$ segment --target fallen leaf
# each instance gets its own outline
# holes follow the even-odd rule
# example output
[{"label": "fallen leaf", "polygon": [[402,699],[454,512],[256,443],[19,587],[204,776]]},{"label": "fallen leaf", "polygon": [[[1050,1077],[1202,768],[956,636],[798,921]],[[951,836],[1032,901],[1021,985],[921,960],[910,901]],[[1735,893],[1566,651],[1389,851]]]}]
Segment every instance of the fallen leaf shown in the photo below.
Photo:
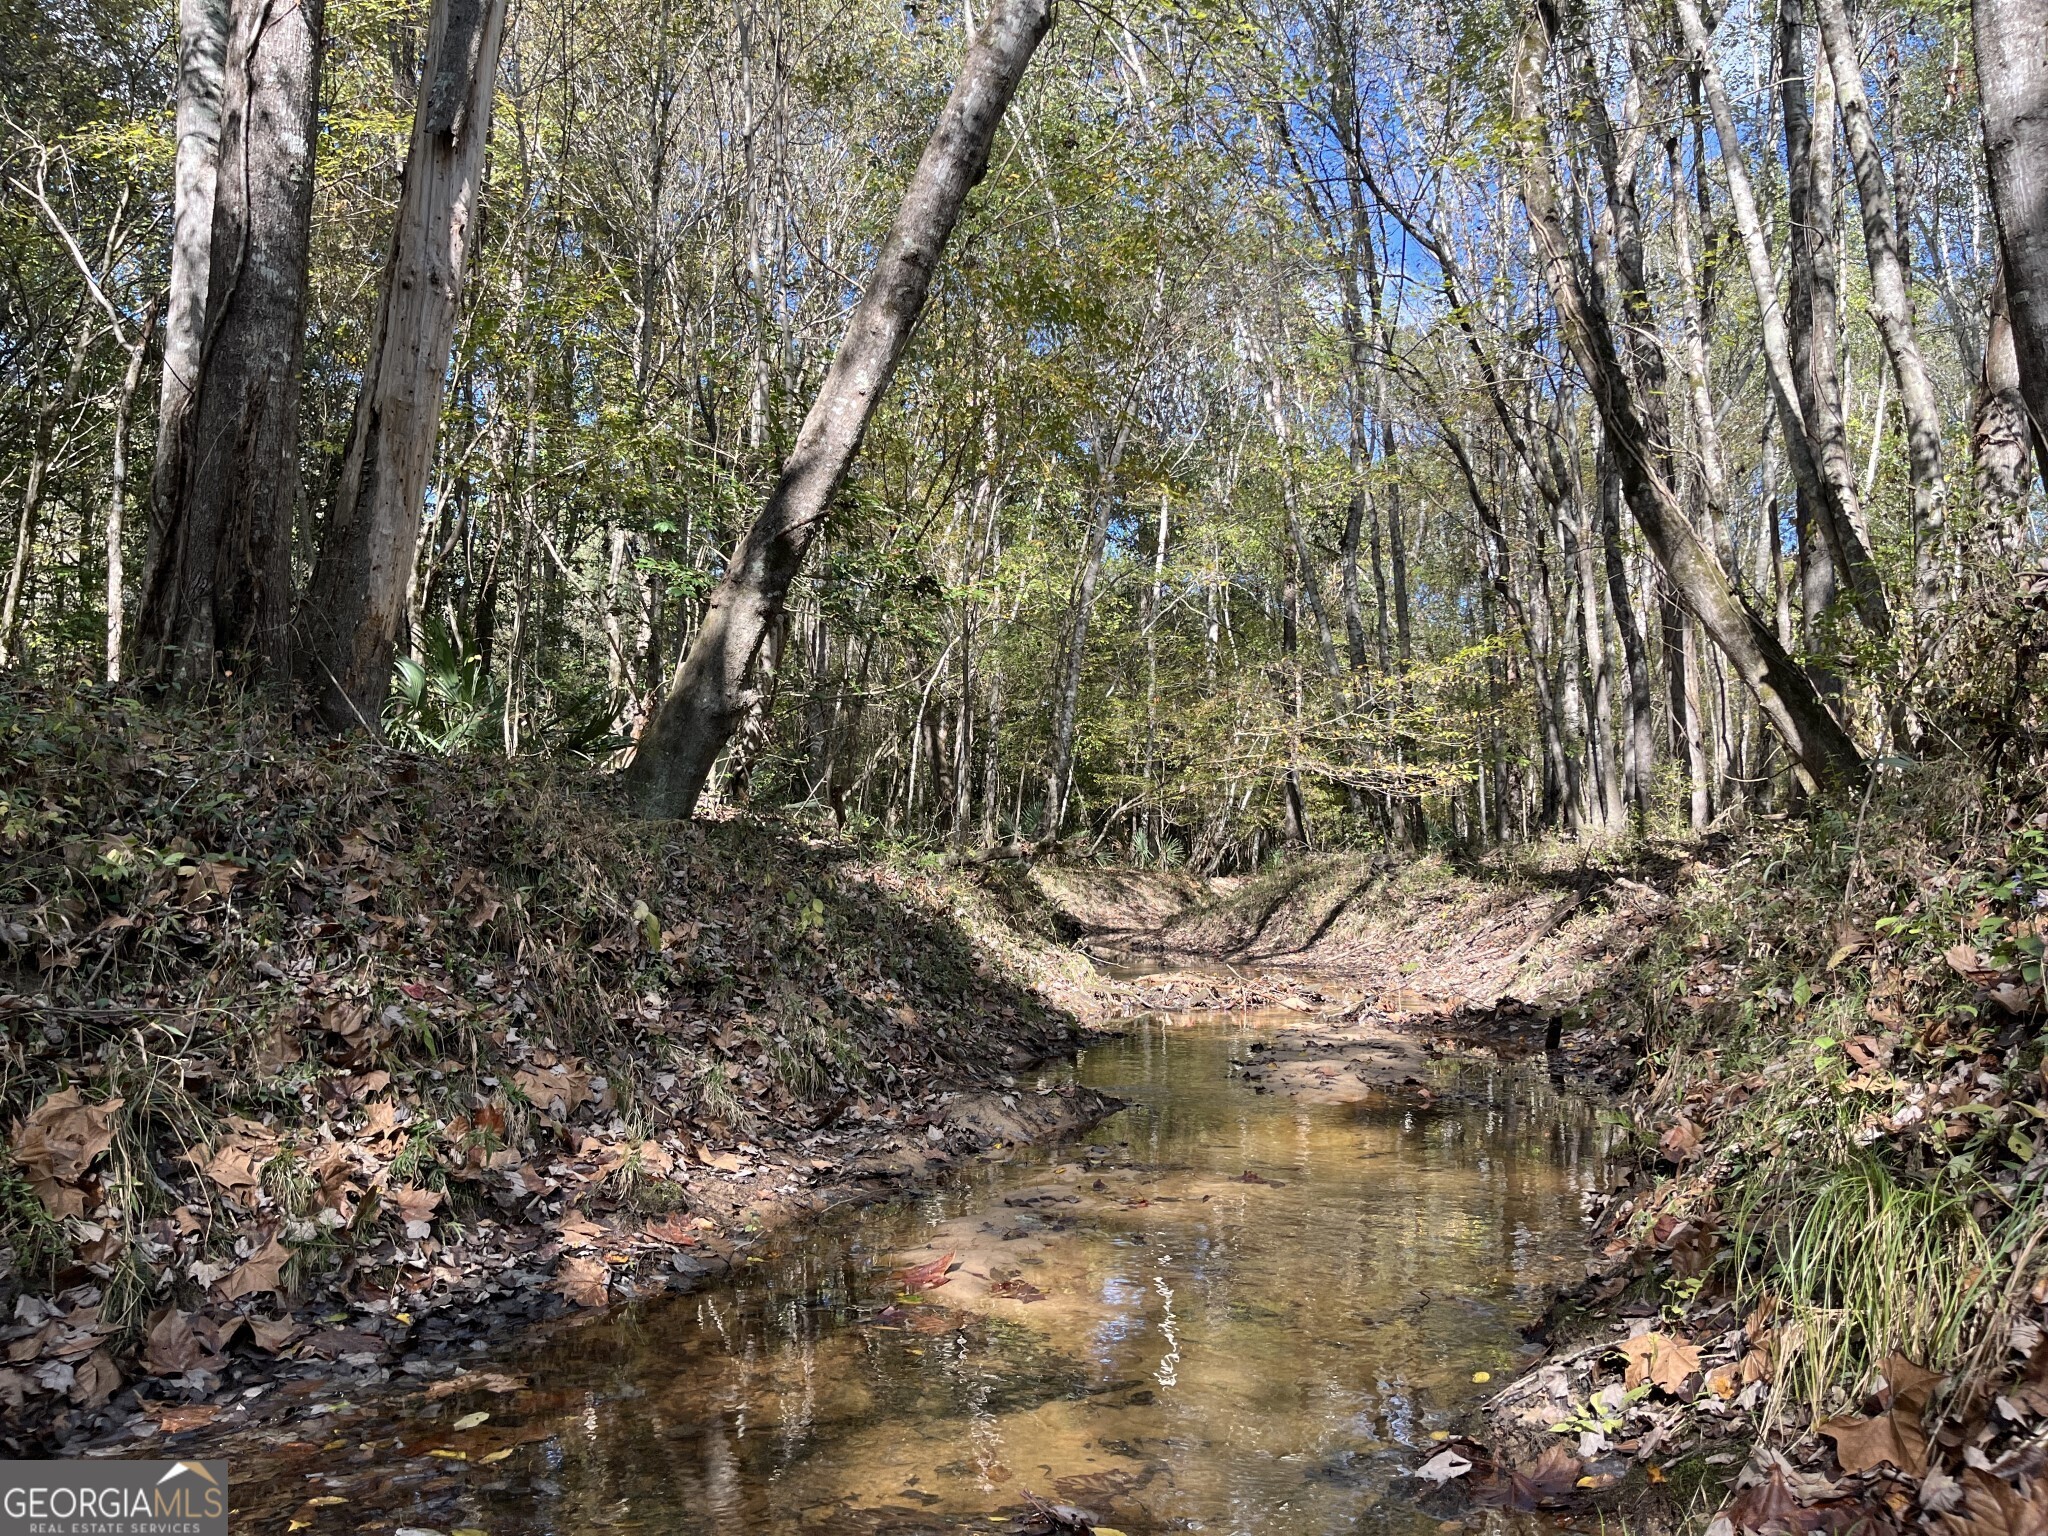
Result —
[{"label": "fallen leaf", "polygon": [[1659,1149],[1666,1160],[1676,1164],[1682,1164],[1699,1156],[1702,1143],[1700,1132],[1689,1120],[1681,1118],[1659,1139]]},{"label": "fallen leaf", "polygon": [[90,1166],[112,1144],[114,1119],[125,1101],[119,1098],[87,1104],[76,1089],[64,1089],[45,1098],[25,1119],[14,1122],[12,1145],[16,1160],[31,1186],[54,1216],[85,1216],[86,1200],[82,1185]]},{"label": "fallen leaf", "polygon": [[215,1352],[203,1342],[188,1316],[174,1308],[165,1308],[150,1321],[146,1337],[143,1361],[145,1369],[152,1375],[178,1375],[195,1368],[211,1368]]},{"label": "fallen leaf", "polygon": [[1445,1449],[1416,1469],[1415,1475],[1421,1479],[1440,1486],[1471,1471],[1473,1463],[1455,1450]]},{"label": "fallen leaf", "polygon": [[1621,1343],[1620,1352],[1628,1359],[1624,1384],[1630,1388],[1651,1384],[1669,1393],[1676,1394],[1690,1374],[1700,1368],[1699,1350],[1688,1342],[1658,1333],[1647,1333]]},{"label": "fallen leaf", "polygon": [[223,1405],[208,1403],[165,1407],[158,1411],[156,1422],[160,1430],[169,1434],[181,1433],[210,1424],[218,1417]]},{"label": "fallen leaf", "polygon": [[491,1417],[487,1411],[475,1411],[464,1415],[455,1420],[451,1426],[453,1430],[461,1431],[473,1428],[486,1422]]},{"label": "fallen leaf", "polygon": [[1845,1473],[1862,1473],[1886,1464],[1917,1476],[1927,1465],[1928,1443],[1917,1412],[1909,1413],[1896,1409],[1875,1417],[1839,1417],[1820,1424],[1818,1432],[1835,1442],[1837,1458]]},{"label": "fallen leaf", "polygon": [[243,1296],[268,1292],[274,1293],[282,1290],[281,1272],[292,1257],[290,1251],[274,1233],[258,1250],[219,1281],[215,1287],[215,1293],[224,1299],[232,1300]]},{"label": "fallen leaf", "polygon": [[553,1289],[579,1306],[599,1307],[609,1301],[609,1269],[601,1260],[572,1255],[562,1258],[557,1267]]},{"label": "fallen leaf", "polygon": [[894,1283],[902,1290],[915,1293],[936,1288],[949,1283],[948,1271],[954,1264],[955,1252],[949,1251],[938,1259],[897,1272],[893,1277]]},{"label": "fallen leaf", "polygon": [[248,1318],[248,1325],[252,1340],[266,1352],[277,1353],[307,1332],[304,1327],[290,1317],[270,1318],[257,1316]]}]

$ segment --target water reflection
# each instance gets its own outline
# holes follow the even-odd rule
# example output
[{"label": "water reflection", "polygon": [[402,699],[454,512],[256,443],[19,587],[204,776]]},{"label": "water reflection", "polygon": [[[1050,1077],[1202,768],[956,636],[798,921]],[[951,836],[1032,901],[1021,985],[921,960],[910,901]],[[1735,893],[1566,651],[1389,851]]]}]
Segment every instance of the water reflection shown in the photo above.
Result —
[{"label": "water reflection", "polygon": [[[737,1284],[627,1312],[572,1332],[518,1363],[538,1386],[517,1398],[452,1398],[387,1431],[412,1443],[372,1455],[378,1489],[351,1484],[348,1469],[299,1469],[293,1487],[251,1488],[255,1509],[295,1505],[324,1480],[361,1497],[311,1515],[315,1535],[360,1527],[370,1501],[404,1524],[513,1533],[623,1531],[718,1533],[989,1531],[1020,1507],[1021,1490],[1088,1508],[1119,1530],[1278,1533],[1431,1530],[1434,1522],[1382,1496],[1388,1482],[1481,1387],[1472,1374],[1513,1369],[1545,1289],[1575,1272],[1583,1196],[1599,1184],[1605,1138],[1590,1113],[1532,1073],[1478,1065],[1441,1069],[1435,1102],[1318,1103],[1256,1092],[1230,1075],[1258,1028],[1241,1014],[1194,1025],[1149,1023],[1083,1057],[1080,1077],[1135,1102],[1080,1146],[1021,1156],[910,1203],[849,1215],[753,1265]],[[467,1410],[489,1408],[492,1432],[531,1437],[496,1465],[429,1463],[413,1482],[404,1460]],[[946,1285],[906,1303],[888,1277],[893,1269],[950,1253],[959,1265]]]}]

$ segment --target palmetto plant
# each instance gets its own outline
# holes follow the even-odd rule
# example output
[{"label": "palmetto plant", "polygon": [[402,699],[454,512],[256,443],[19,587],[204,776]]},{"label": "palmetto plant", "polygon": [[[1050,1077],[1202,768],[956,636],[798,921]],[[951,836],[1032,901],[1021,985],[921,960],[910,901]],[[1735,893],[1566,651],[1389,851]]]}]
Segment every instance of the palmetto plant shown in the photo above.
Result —
[{"label": "palmetto plant", "polygon": [[385,712],[385,735],[393,744],[434,755],[454,756],[478,749],[488,741],[503,708],[502,688],[488,674],[479,656],[464,654],[459,642],[444,626],[430,628],[423,662],[410,657],[399,658]]}]

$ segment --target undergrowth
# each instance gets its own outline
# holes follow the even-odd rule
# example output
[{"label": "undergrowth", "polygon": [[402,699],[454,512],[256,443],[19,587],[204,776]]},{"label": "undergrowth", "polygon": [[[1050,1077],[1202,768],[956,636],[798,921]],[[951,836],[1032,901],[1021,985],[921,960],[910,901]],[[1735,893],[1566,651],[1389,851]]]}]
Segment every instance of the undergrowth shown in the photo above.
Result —
[{"label": "undergrowth", "polygon": [[[406,1257],[386,1195],[403,1190],[443,1196],[433,1220],[455,1230],[504,1205],[488,1179],[596,1135],[618,1151],[621,1192],[644,1182],[635,1146],[658,1129],[697,1145],[794,1130],[860,1096],[911,1098],[943,1083],[988,1081],[1047,1052],[1071,1024],[1031,989],[1040,953],[1001,926],[977,893],[876,863],[856,848],[752,821],[654,826],[631,819],[604,780],[530,765],[423,760],[400,750],[306,742],[263,711],[232,705],[170,713],[117,692],[66,693],[0,687],[0,1123],[10,1126],[18,1158],[0,1170],[0,1299],[84,1284],[98,1289],[100,1317],[132,1332],[165,1303],[197,1297],[274,1232],[290,1250],[285,1289]],[[75,1178],[33,1161],[33,1125],[82,1123],[104,1113],[107,1141]],[[226,1146],[255,1159],[250,1179],[197,1172]]]},{"label": "undergrowth", "polygon": [[1683,891],[1674,919],[1627,981],[1592,1011],[1640,1028],[1649,1043],[1648,1121],[1663,1130],[1658,1156],[1678,1170],[1634,1215],[1638,1236],[1674,1215],[1714,1233],[1721,1249],[1710,1280],[1747,1312],[1776,1317],[1774,1414],[1803,1426],[1858,1400],[1895,1353],[1954,1376],[1947,1410],[1961,1413],[2009,1370],[2008,1346],[2025,1342],[2044,1296],[2041,1251],[2048,1164],[2042,1047],[2042,913],[2048,904],[2048,816],[2036,816],[1947,764],[1885,771],[1859,802],[1817,806],[1805,821],[1751,826],[1727,867],[1703,872]]}]

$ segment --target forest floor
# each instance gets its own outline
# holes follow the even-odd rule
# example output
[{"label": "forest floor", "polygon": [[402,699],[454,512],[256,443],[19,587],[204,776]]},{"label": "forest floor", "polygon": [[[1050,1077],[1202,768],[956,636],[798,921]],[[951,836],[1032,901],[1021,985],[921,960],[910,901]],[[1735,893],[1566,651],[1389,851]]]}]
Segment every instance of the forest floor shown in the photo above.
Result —
[{"label": "forest floor", "polygon": [[1266,1092],[1361,1102],[1448,1050],[1530,1055],[1620,1101],[1619,1182],[1599,1206],[1587,1280],[1542,1325],[1552,1350],[1418,1472],[1431,1499],[1554,1508],[1586,1500],[1731,1531],[1930,1528],[1961,1536],[2042,1530],[2048,1429],[2041,1188],[2048,1171],[2039,974],[2048,831],[1929,779],[1843,815],[1755,825],[1705,841],[1545,847],[1470,861],[1324,854],[1234,882],[1049,861],[950,866],[746,818],[656,829],[630,820],[600,781],[311,744],[251,714],[165,716],[122,698],[0,693],[0,937],[9,971],[0,1097],[14,1156],[0,1177],[0,1445],[13,1454],[155,1448],[314,1411],[313,1399],[399,1377],[455,1379],[477,1338],[722,1273],[766,1232],[850,1200],[873,1200],[1000,1146],[1073,1132],[1115,1107],[1055,1070],[1095,1024],[1144,1011],[1257,1007],[1292,1016],[1249,1075]]}]

